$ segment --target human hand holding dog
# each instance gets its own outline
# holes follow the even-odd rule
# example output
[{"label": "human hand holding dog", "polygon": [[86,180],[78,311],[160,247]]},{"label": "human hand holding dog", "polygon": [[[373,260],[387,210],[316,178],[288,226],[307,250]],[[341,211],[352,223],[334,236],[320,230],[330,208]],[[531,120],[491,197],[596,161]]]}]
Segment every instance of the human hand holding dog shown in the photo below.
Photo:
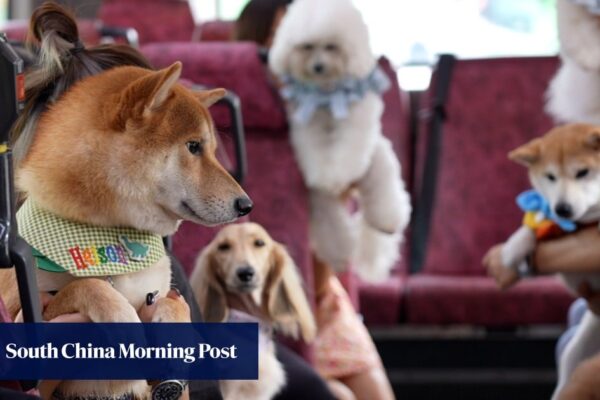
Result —
[{"label": "human hand holding dog", "polygon": [[494,278],[500,289],[507,289],[519,281],[520,278],[518,273],[515,269],[506,267],[502,262],[502,250],[503,244],[498,244],[489,249],[482,261],[482,263],[486,268],[489,275]]},{"label": "human hand holding dog", "polygon": [[175,289],[171,289],[164,298],[157,292],[149,293],[147,297],[146,303],[142,306],[138,312],[141,322],[191,322],[191,314],[189,306],[182,295]]}]

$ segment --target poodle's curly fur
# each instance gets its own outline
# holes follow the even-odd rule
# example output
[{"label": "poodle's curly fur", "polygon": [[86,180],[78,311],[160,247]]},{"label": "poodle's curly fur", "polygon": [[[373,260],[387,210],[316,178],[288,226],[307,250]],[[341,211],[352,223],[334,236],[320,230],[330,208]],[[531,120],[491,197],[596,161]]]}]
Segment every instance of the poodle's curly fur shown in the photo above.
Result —
[{"label": "poodle's curly fur", "polygon": [[582,122],[600,125],[600,91],[596,88],[600,88],[600,16],[592,14],[584,6],[574,3],[570,0],[557,0],[557,9],[560,49],[562,65],[550,84],[547,96],[546,110],[558,123],[575,122]]},{"label": "poodle's curly fur", "polygon": [[[335,119],[327,108],[319,108],[306,123],[297,121],[292,116],[296,106],[292,100],[288,104],[291,128],[291,141],[305,181],[310,190],[311,212],[311,239],[316,256],[338,271],[352,264],[363,278],[370,280],[385,279],[398,257],[402,233],[409,221],[411,209],[409,197],[404,188],[399,163],[390,143],[382,134],[380,119],[385,106],[379,94],[369,91],[362,99],[351,104],[347,118]],[[269,59],[271,70],[278,76],[288,77],[317,86],[324,90],[330,90],[342,79],[364,79],[377,67],[377,60],[370,47],[368,30],[360,13],[349,0],[296,0],[289,8],[275,36]],[[348,192],[358,201],[360,212],[354,216],[349,212],[346,203]]]}]

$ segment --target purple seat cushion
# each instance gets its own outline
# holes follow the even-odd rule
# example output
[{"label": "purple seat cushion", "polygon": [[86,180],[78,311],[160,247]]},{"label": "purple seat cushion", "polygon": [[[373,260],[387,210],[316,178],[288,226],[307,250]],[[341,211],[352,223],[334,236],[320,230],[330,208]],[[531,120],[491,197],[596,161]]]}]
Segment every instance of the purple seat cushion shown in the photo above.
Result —
[{"label": "purple seat cushion", "polygon": [[500,291],[495,283],[491,278],[480,276],[462,277],[419,274],[408,277],[406,288],[405,310],[407,323],[416,324],[465,324],[492,327],[500,327],[537,324],[565,324],[568,309],[574,299],[557,277],[539,277],[523,280],[509,290]]},{"label": "purple seat cushion", "polygon": [[515,196],[529,187],[526,169],[508,160],[507,155],[509,151],[549,130],[553,126],[550,120],[544,113],[544,94],[548,83],[558,66],[558,58],[550,57],[458,61],[454,71],[447,111],[448,119],[444,129],[436,198],[432,216],[431,233],[424,271],[428,273],[451,275],[481,275],[486,274],[480,262],[488,247],[505,240],[520,224],[522,214],[515,204]]},{"label": "purple seat cushion", "polygon": [[103,0],[98,15],[105,25],[124,27],[133,27],[138,31],[140,43],[143,44],[152,42],[175,41],[190,41],[194,30],[194,23],[188,2],[179,0]]},{"label": "purple seat cushion", "polygon": [[[266,66],[262,63],[258,55],[258,48],[253,43],[236,43],[200,42],[198,43],[156,43],[142,47],[142,51],[155,67],[160,68],[165,67],[176,61],[181,61],[183,65],[182,77],[203,85],[214,87],[223,87],[233,91],[241,98],[244,125],[249,132],[253,129],[268,132],[281,137],[287,137],[287,120],[284,107],[279,95],[270,80]],[[217,125],[227,124],[226,115],[221,113],[214,114]]]}]

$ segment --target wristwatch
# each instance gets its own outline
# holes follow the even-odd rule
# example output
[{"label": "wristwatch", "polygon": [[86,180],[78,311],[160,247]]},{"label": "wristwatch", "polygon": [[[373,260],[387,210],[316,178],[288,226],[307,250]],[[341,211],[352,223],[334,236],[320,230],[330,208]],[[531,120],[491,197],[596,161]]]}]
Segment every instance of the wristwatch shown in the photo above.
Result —
[{"label": "wristwatch", "polygon": [[173,379],[169,380],[162,381],[155,385],[152,390],[152,400],[177,400],[180,398],[188,384],[188,381],[182,380]]}]

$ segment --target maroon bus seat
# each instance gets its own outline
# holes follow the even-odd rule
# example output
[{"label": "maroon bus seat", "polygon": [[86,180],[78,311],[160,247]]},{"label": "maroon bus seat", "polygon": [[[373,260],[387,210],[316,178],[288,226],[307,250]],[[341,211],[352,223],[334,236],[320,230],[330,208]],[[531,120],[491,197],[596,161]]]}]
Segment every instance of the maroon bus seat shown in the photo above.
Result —
[{"label": "maroon bus seat", "polygon": [[233,37],[233,33],[235,25],[235,21],[215,20],[213,21],[208,21],[203,23],[199,26],[197,34],[200,41],[230,41]]},{"label": "maroon bus seat", "polygon": [[[285,243],[304,274],[309,270],[309,255],[307,232],[308,216],[305,189],[295,163],[287,136],[287,122],[284,110],[277,92],[268,81],[265,67],[259,59],[257,48],[253,44],[189,43],[154,43],[142,47],[142,51],[157,68],[167,66],[177,59],[183,63],[182,77],[199,84],[214,87],[223,87],[236,93],[241,100],[248,159],[248,175],[243,186],[255,203],[250,219],[263,225],[277,241]],[[214,232],[194,224],[184,223],[173,240],[175,254],[189,273],[198,253],[213,236]],[[229,123],[224,112],[215,107],[212,112],[218,132],[225,130]]]},{"label": "maroon bus seat", "polygon": [[108,25],[113,26],[125,26],[135,28],[139,35],[140,44],[154,42],[177,41],[191,41],[195,25],[188,1],[174,0],[103,0],[98,13],[98,18]]},{"label": "maroon bus seat", "polygon": [[573,298],[555,277],[538,277],[524,280],[506,292],[501,292],[489,277],[481,263],[482,257],[491,246],[506,240],[521,223],[522,213],[515,204],[515,196],[530,187],[526,169],[506,159],[508,152],[531,139],[543,134],[552,127],[552,122],[544,112],[544,95],[549,81],[558,67],[558,59],[554,57],[515,58],[457,61],[451,83],[447,111],[448,119],[444,126],[436,194],[424,267],[420,274],[409,276],[405,296],[406,322],[411,323],[438,324],[462,323],[491,326],[551,323],[561,323],[565,321],[567,309]]},{"label": "maroon bus seat", "polygon": [[[78,19],[77,23],[81,40],[87,45],[95,45],[99,43],[101,38],[100,33],[100,29],[102,25],[101,21],[90,19]],[[23,19],[16,20],[10,20],[0,23],[0,31],[6,33],[8,39],[13,41],[24,42],[26,39],[29,27],[29,20]]]}]

